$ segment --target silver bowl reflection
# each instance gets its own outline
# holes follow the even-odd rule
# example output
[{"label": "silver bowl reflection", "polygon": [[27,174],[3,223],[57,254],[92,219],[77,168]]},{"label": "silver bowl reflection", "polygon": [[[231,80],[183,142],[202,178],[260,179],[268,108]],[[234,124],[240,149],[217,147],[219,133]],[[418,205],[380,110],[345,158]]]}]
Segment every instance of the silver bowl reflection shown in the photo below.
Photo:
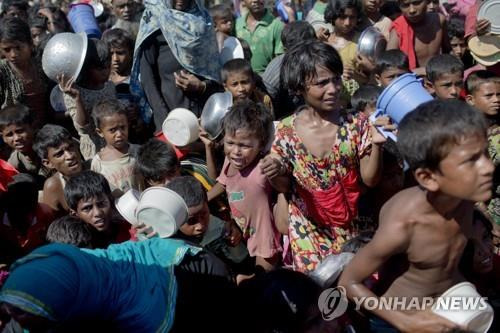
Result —
[{"label": "silver bowl reflection", "polygon": [[54,35],[48,42],[44,50],[42,57],[42,66],[45,73],[52,80],[57,81],[57,76],[61,74],[69,78],[77,78],[82,68],[86,55],[88,42],[86,33],[72,33],[66,32]]},{"label": "silver bowl reflection", "polygon": [[230,92],[226,92],[222,93],[216,93],[211,96],[210,97],[205,104],[200,118],[200,124],[203,129],[208,133],[211,139],[215,139],[222,133],[223,127],[222,120],[229,110],[233,103],[232,96]]},{"label": "silver bowl reflection", "polygon": [[372,27],[368,27],[363,31],[358,40],[357,49],[358,53],[364,56],[369,58],[371,60],[375,60],[386,48],[387,42],[382,33],[376,28]]}]

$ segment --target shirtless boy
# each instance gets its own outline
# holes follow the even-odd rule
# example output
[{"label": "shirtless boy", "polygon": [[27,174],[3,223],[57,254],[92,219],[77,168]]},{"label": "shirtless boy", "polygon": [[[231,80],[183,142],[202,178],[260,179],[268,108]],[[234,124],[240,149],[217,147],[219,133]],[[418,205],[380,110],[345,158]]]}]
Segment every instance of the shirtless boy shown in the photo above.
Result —
[{"label": "shirtless boy", "polygon": [[67,130],[60,126],[48,124],[41,128],[35,137],[34,150],[40,158],[44,166],[51,170],[55,170],[57,172],[45,181],[43,189],[43,196],[42,201],[56,211],[60,213],[68,212],[69,208],[64,197],[64,187],[68,178],[80,172],[83,168],[80,153],[76,144]]},{"label": "shirtless boy", "polygon": [[[417,297],[421,303],[423,297],[437,297],[454,285],[464,280],[457,267],[468,239],[472,237],[472,215],[474,202],[487,200],[492,195],[492,179],[494,167],[487,155],[486,124],[480,114],[465,103],[457,100],[435,100],[420,106],[404,118],[399,127],[398,145],[403,156],[409,165],[419,185],[400,192],[385,204],[380,213],[380,225],[372,241],[358,253],[344,271],[339,283],[346,288],[347,296],[352,300],[364,297],[406,297],[409,303],[411,297]],[[402,309],[376,309],[371,312],[376,316],[371,323],[392,325],[398,330],[408,332],[438,332],[462,328],[428,310],[409,312]],[[363,285],[363,281],[377,271],[384,286],[377,286],[373,292]]]},{"label": "shirtless boy", "polygon": [[436,13],[427,13],[427,6],[428,0],[397,0],[403,15],[394,21],[391,30],[390,37],[388,42],[387,49],[399,49],[405,53],[409,59],[410,69],[420,75],[425,74],[425,66],[428,60],[434,56],[441,53],[449,53],[450,50],[448,36],[446,30],[446,21],[443,15]]}]

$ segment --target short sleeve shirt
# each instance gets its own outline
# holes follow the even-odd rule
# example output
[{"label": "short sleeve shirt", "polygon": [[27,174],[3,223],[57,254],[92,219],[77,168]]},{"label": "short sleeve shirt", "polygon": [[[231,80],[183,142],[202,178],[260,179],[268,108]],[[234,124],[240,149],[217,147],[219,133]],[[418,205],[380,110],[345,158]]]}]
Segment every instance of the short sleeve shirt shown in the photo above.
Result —
[{"label": "short sleeve shirt", "polygon": [[266,67],[273,58],[278,55],[284,53],[284,49],[281,40],[281,35],[284,25],[280,20],[276,18],[267,10],[265,14],[257,24],[253,32],[248,29],[247,24],[248,13],[236,20],[236,36],[246,41],[250,46],[252,53],[251,65],[254,71],[260,74],[264,72]]}]

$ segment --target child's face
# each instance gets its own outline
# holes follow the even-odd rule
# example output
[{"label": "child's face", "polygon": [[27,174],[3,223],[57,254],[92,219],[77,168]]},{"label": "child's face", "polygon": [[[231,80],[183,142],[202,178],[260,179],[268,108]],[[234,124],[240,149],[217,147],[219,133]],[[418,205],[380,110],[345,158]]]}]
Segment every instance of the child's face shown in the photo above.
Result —
[{"label": "child's face", "polygon": [[30,27],[31,33],[31,34],[34,46],[38,46],[40,43],[40,41],[41,37],[47,33],[46,30],[36,27],[32,27],[31,29]]},{"label": "child's face", "polygon": [[60,146],[56,147],[49,147],[47,154],[47,159],[43,159],[42,162],[44,165],[50,169],[54,169],[59,172],[63,175],[68,177],[74,175],[78,173],[82,170],[82,164],[79,151],[74,142],[70,141],[71,142],[63,142]]},{"label": "child's face", "polygon": [[227,79],[224,85],[225,89],[231,93],[234,101],[241,100],[248,98],[250,98],[255,89],[255,83],[253,78],[251,74],[245,72],[239,71],[241,72],[234,72],[229,74]]},{"label": "child's face", "polygon": [[262,144],[259,138],[254,134],[252,132],[245,129],[238,129],[236,132],[231,134],[226,132],[224,139],[224,151],[226,156],[233,167],[237,170],[242,170],[252,163],[259,155],[262,149]]},{"label": "child's face", "polygon": [[438,12],[439,10],[439,0],[429,0],[427,4],[427,12]]},{"label": "child's face", "polygon": [[4,58],[15,67],[23,67],[27,65],[31,61],[32,53],[32,46],[33,45],[18,41],[1,40],[0,45],[0,50]]},{"label": "child's face", "polygon": [[347,35],[351,33],[355,28],[357,23],[358,17],[358,13],[357,9],[353,8],[345,8],[343,15],[334,20],[335,33],[342,35]]},{"label": "child's face", "polygon": [[185,236],[199,237],[203,236],[206,231],[208,227],[210,216],[209,208],[207,202],[204,202],[196,206],[188,207],[188,221],[180,226],[180,230]]},{"label": "child's face", "polygon": [[362,0],[363,8],[367,13],[374,13],[378,12],[382,4],[382,0]]},{"label": "child's face", "polygon": [[127,75],[130,73],[132,62],[132,54],[129,49],[118,47],[111,47],[110,51],[111,53],[111,69],[115,72],[120,75]]},{"label": "child's face", "polygon": [[476,273],[482,274],[490,272],[493,268],[493,244],[492,237],[490,233],[486,228],[480,220],[474,222],[473,226],[473,230],[472,239],[474,248],[473,261],[473,271]]},{"label": "child's face", "polygon": [[214,23],[215,23],[215,30],[223,33],[227,35],[230,35],[232,31],[233,25],[233,19],[231,15],[224,17],[216,19]]},{"label": "child's face", "polygon": [[366,116],[370,116],[372,114],[376,111],[376,103],[374,102],[370,103],[367,103],[366,107],[364,108],[363,112]]},{"label": "child's face", "polygon": [[483,202],[491,198],[493,185],[492,181],[494,166],[486,152],[488,144],[485,136],[478,134],[469,136],[461,140],[452,147],[448,155],[439,163],[439,170],[432,172],[436,187],[433,189],[454,198],[476,202]]},{"label": "child's face", "polygon": [[472,95],[468,95],[467,98],[468,103],[472,105],[480,111],[489,116],[495,116],[499,113],[500,109],[500,82],[487,82],[480,85]]},{"label": "child's face", "polygon": [[77,210],[72,213],[77,216],[85,222],[89,224],[99,231],[104,231],[108,230],[110,225],[111,203],[108,197],[104,193],[101,196],[89,198],[90,199],[83,199],[78,202],[76,209]]},{"label": "child's face", "polygon": [[28,153],[32,151],[33,137],[33,131],[30,125],[24,124],[17,125],[12,123],[11,125],[5,126],[1,133],[4,141],[8,146],[17,151],[24,153]]},{"label": "child's face", "polygon": [[114,114],[107,116],[103,117],[100,121],[100,128],[96,130],[100,136],[104,139],[107,145],[116,149],[119,150],[125,149],[128,145],[128,123],[126,115],[122,114]]},{"label": "child's face", "polygon": [[468,48],[466,42],[464,38],[453,37],[450,41],[450,45],[452,50],[451,53],[453,55],[460,59],[464,56]]},{"label": "child's face", "polygon": [[438,79],[431,83],[431,93],[434,93],[437,98],[442,99],[458,99],[461,91],[463,87],[463,72],[457,73],[447,73],[440,75]]},{"label": "child's face", "polygon": [[108,63],[105,67],[101,68],[94,67],[88,69],[87,79],[86,80],[88,85],[93,86],[98,86],[103,85],[108,81],[111,69],[111,63]]},{"label": "child's face", "polygon": [[390,67],[386,69],[379,75],[375,75],[377,81],[382,88],[384,88],[388,86],[393,80],[406,73],[408,72],[403,69],[402,69],[395,67]]},{"label": "child's face", "polygon": [[335,111],[339,108],[340,100],[340,95],[342,83],[341,76],[333,73],[329,70],[320,66],[316,66],[316,77],[312,78],[306,79],[306,86],[304,94],[303,92],[303,97],[307,104],[317,111],[322,112],[330,112]]},{"label": "child's face", "polygon": [[399,0],[399,5],[402,13],[407,20],[411,23],[417,23],[422,21],[425,17],[427,9],[427,0]]},{"label": "child's face", "polygon": [[113,3],[113,6],[114,12],[117,17],[126,21],[131,21],[134,19],[135,13],[135,4],[133,0],[113,0],[112,5]]}]

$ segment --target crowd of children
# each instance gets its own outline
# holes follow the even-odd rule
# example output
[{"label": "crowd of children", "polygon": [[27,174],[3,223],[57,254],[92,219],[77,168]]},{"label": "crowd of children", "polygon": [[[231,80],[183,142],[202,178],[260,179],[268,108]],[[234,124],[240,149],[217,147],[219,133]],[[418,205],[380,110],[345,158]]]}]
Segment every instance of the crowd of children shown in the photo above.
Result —
[{"label": "crowd of children", "polygon": [[[493,308],[495,316],[489,332],[500,330],[500,183],[497,167],[500,163],[500,37],[497,23],[476,17],[483,1],[390,0],[240,1],[160,0],[113,0],[92,2],[102,38],[89,38],[79,74],[73,78],[60,74],[54,82],[44,74],[41,57],[50,38],[60,32],[73,32],[67,0],[5,0],[0,4],[0,332],[58,332],[99,330],[129,332],[214,332],[438,332],[468,329],[429,311],[377,310],[357,300],[368,297],[437,297],[461,281],[470,281]],[[178,224],[172,236],[161,239],[155,227],[120,214],[119,200],[158,187],[172,191],[185,202],[186,219],[162,222]],[[214,137],[200,125],[199,138],[183,148],[172,145],[161,127],[171,110],[183,108],[199,117],[209,97],[225,91],[233,100],[221,123],[222,132]],[[434,100],[419,106],[396,125],[386,115],[373,120],[379,96],[395,79],[413,72]],[[330,287],[343,286],[348,299],[362,306],[332,320],[326,317],[320,301],[321,283],[313,278],[322,265],[345,251],[356,254]],[[378,29],[388,45],[374,55],[363,54],[357,46],[361,33],[370,26]],[[227,59],[227,45],[237,45],[237,50]],[[395,135],[383,136],[381,128]]]}]

